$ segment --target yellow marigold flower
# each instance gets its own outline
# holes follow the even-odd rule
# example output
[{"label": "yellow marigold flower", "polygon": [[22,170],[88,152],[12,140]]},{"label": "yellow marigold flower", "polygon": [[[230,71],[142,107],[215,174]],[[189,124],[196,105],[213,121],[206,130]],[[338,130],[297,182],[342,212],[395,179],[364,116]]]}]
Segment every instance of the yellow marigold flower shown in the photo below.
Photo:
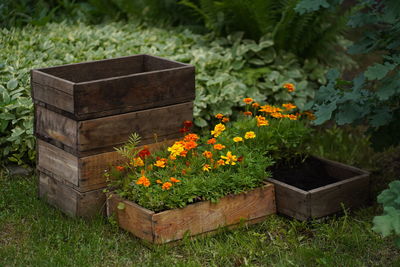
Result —
[{"label": "yellow marigold flower", "polygon": [[137,157],[133,159],[133,166],[136,167],[144,166],[144,162],[143,161],[140,157]]},{"label": "yellow marigold flower", "polygon": [[157,179],[156,182],[158,184],[162,184],[163,182],[159,179]]},{"label": "yellow marigold flower", "polygon": [[231,120],[227,117],[224,117],[222,120],[223,123],[229,122]]},{"label": "yellow marigold flower", "polygon": [[222,119],[224,115],[220,113],[219,113],[215,115],[215,118],[220,119]]},{"label": "yellow marigold flower", "polygon": [[196,134],[193,133],[189,134],[184,137],[184,141],[197,141],[199,138],[200,137]]},{"label": "yellow marigold flower", "polygon": [[252,139],[256,137],[256,134],[252,131],[248,131],[250,132],[246,132],[244,138],[247,139]]},{"label": "yellow marigold flower", "polygon": [[246,111],[242,113],[246,116],[251,116],[252,114],[252,112],[250,111]]},{"label": "yellow marigold flower", "polygon": [[260,104],[256,102],[252,104],[253,109],[254,108],[256,108],[260,107]]},{"label": "yellow marigold flower", "polygon": [[218,137],[226,128],[224,127],[226,126],[220,123],[218,124],[213,128],[215,129],[211,131],[211,133],[214,137]]},{"label": "yellow marigold flower", "polygon": [[205,151],[201,154],[207,158],[212,158],[212,152],[208,151]]},{"label": "yellow marigold flower", "polygon": [[173,183],[168,182],[166,182],[162,185],[162,189],[165,190],[169,190],[171,188],[172,184]]},{"label": "yellow marigold flower", "polygon": [[219,159],[216,163],[217,163],[217,166],[221,166],[225,165],[225,161],[223,159]]},{"label": "yellow marigold flower", "polygon": [[283,118],[284,116],[284,115],[278,112],[273,112],[275,113],[271,113],[270,115],[275,118]]},{"label": "yellow marigold flower", "polygon": [[262,108],[259,110],[260,112],[271,113],[281,112],[283,110],[280,108],[268,105],[265,105],[260,107]]},{"label": "yellow marigold flower", "polygon": [[161,159],[159,160],[157,160],[155,164],[154,162],[154,166],[162,168],[165,168],[166,164],[166,161]]},{"label": "yellow marigold flower", "polygon": [[169,147],[168,150],[169,151],[171,152],[171,156],[174,157],[175,157],[181,154],[184,150],[184,145],[182,144],[183,143],[178,141],[174,143],[173,146]]},{"label": "yellow marigold flower", "polygon": [[287,111],[297,108],[297,106],[290,103],[286,103],[288,104],[282,104],[282,105]]},{"label": "yellow marigold flower", "polygon": [[170,177],[170,181],[174,183],[178,183],[182,181],[173,177]]},{"label": "yellow marigold flower", "polygon": [[316,118],[316,117],[313,113],[309,111],[306,111],[302,113],[305,114],[309,120],[315,120]]},{"label": "yellow marigold flower", "polygon": [[211,168],[212,167],[208,164],[204,164],[202,168],[203,171],[207,171],[208,172]]},{"label": "yellow marigold flower", "polygon": [[146,177],[145,176],[141,176],[136,182],[136,184],[145,186],[146,187],[150,186],[151,182],[150,184],[150,180]]},{"label": "yellow marigold flower", "polygon": [[285,87],[288,91],[289,92],[293,92],[295,91],[295,87],[294,84],[290,83],[285,83],[283,86],[284,89]]},{"label": "yellow marigold flower", "polygon": [[225,159],[225,164],[230,165],[236,165],[237,157],[234,155],[232,155],[231,151],[228,151],[226,155],[226,156],[221,155],[221,159]]},{"label": "yellow marigold flower", "polygon": [[234,137],[233,140],[235,142],[239,142],[243,141],[243,138],[241,137]]},{"label": "yellow marigold flower", "polygon": [[257,125],[258,127],[263,126],[268,126],[269,124],[268,120],[266,120],[266,118],[262,116],[256,116],[257,121]]},{"label": "yellow marigold flower", "polygon": [[225,146],[221,144],[216,144],[212,147],[214,147],[214,149],[219,150],[221,150],[225,148]]},{"label": "yellow marigold flower", "polygon": [[286,118],[289,118],[291,120],[297,120],[298,118],[296,115],[290,114],[286,116],[288,117]]},{"label": "yellow marigold flower", "polygon": [[251,98],[244,98],[243,101],[244,102],[247,104],[251,104],[254,100]]}]

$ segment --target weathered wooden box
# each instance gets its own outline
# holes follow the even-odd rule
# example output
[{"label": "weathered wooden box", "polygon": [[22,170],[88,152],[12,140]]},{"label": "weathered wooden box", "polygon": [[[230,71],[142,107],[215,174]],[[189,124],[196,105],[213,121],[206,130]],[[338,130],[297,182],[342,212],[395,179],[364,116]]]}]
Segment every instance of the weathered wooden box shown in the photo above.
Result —
[{"label": "weathered wooden box", "polygon": [[[222,198],[216,204],[209,201],[198,202],[179,209],[168,210],[156,213],[140,206],[130,201],[125,200],[114,194],[109,194],[107,198],[107,215],[116,217],[120,227],[130,232],[136,236],[152,243],[159,244],[178,240],[183,238],[187,234],[192,236],[211,233],[224,226],[232,227],[240,223],[253,224],[262,221],[268,215],[276,213],[274,186],[268,183],[262,187],[243,193],[235,195],[229,195]],[[124,203],[124,209],[118,209],[117,207],[120,202]]]},{"label": "weathered wooden box", "polygon": [[[343,209],[342,205],[347,208],[355,208],[367,203],[369,196],[369,173],[360,169],[337,162],[316,157],[311,157],[322,166],[324,173],[338,180],[336,182],[310,190],[304,190],[281,181],[279,181],[279,177],[266,179],[275,185],[277,212],[300,220],[308,220],[314,218],[318,218],[339,212]],[[327,178],[322,175],[320,178],[322,181]]]},{"label": "weathered wooden box", "polygon": [[67,112],[70,117],[76,120],[90,119],[117,114],[165,106],[192,101],[195,96],[194,86],[195,86],[194,70],[193,66],[149,55],[135,55],[125,57],[66,65],[32,70],[31,75],[31,83],[34,100],[44,103],[63,111]]}]

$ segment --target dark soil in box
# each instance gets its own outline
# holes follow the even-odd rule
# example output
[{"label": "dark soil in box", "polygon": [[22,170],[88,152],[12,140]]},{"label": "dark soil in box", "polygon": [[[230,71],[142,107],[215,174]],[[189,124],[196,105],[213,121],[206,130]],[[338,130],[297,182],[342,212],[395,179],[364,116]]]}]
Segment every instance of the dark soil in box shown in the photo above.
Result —
[{"label": "dark soil in box", "polygon": [[333,177],[329,174],[325,168],[323,163],[314,158],[308,158],[303,162],[297,160],[289,164],[287,163],[279,163],[269,170],[272,171],[272,178],[303,190],[307,191],[341,181],[337,178]]}]

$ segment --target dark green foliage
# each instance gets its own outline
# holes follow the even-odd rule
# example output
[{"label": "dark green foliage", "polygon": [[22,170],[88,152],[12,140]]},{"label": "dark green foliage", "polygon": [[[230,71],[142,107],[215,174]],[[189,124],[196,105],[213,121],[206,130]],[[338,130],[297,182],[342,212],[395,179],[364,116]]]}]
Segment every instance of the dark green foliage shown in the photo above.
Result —
[{"label": "dark green foliage", "polygon": [[315,124],[320,124],[333,118],[339,125],[350,123],[366,123],[371,127],[370,131],[374,134],[372,140],[382,148],[387,145],[399,143],[400,139],[395,137],[398,133],[399,126],[398,117],[400,110],[400,13],[400,2],[395,0],[386,0],[381,2],[369,1],[361,1],[359,5],[363,10],[353,15],[349,21],[349,25],[353,27],[362,28],[363,34],[361,38],[356,44],[349,48],[349,52],[356,54],[377,53],[381,55],[379,61],[370,65],[365,72],[360,74],[352,81],[346,81],[340,80],[340,72],[336,70],[330,72],[328,76],[329,81],[327,85],[320,88],[316,96],[314,107],[318,118]]}]

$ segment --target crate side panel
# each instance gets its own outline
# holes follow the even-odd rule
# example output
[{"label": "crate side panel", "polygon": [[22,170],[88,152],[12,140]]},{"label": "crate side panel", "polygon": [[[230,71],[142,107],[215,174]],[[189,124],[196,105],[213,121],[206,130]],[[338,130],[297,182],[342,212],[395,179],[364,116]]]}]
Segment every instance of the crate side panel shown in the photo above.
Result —
[{"label": "crate side panel", "polygon": [[35,102],[39,102],[47,104],[55,107],[62,110],[72,113],[74,112],[74,103],[73,96],[64,92],[51,87],[45,85],[41,85],[34,82],[31,83],[32,89],[32,96]]}]

